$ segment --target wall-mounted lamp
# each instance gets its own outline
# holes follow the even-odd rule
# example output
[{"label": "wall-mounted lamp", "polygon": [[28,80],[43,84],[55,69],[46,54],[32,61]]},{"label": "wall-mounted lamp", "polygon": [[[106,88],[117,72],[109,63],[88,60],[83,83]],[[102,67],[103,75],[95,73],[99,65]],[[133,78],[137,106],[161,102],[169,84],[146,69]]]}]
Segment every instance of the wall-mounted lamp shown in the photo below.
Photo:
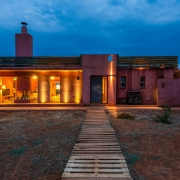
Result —
[{"label": "wall-mounted lamp", "polygon": [[14,81],[18,80],[17,79],[17,77],[14,77]]},{"label": "wall-mounted lamp", "polygon": [[32,77],[35,79],[38,77],[35,75]]},{"label": "wall-mounted lamp", "polygon": [[51,79],[54,80],[54,76],[52,76]]},{"label": "wall-mounted lamp", "polygon": [[164,68],[165,67],[163,63],[162,65],[161,63],[160,68]]},{"label": "wall-mounted lamp", "polygon": [[79,70],[78,73],[77,80],[80,80],[79,74]]}]

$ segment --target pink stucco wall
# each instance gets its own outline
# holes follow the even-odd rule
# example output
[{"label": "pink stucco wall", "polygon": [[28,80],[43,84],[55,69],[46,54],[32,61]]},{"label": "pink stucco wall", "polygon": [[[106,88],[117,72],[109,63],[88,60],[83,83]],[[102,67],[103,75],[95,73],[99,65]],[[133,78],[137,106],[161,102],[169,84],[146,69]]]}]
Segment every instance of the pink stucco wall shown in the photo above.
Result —
[{"label": "pink stucco wall", "polygon": [[158,79],[157,83],[158,93],[158,106],[166,105],[173,106],[180,106],[180,88],[179,90],[180,84],[180,79]]},{"label": "pink stucco wall", "polygon": [[176,70],[174,73],[174,77],[177,78],[179,78],[180,80],[180,70]]},{"label": "pink stucco wall", "polygon": [[116,103],[116,55],[111,55],[113,56],[113,60],[112,62],[108,62],[108,56],[110,55],[82,55],[82,60],[83,78],[83,104],[85,105],[89,105],[90,103],[90,77],[93,76],[107,76],[108,78],[108,105],[115,105]]},{"label": "pink stucco wall", "polygon": [[[129,70],[131,69],[126,70],[122,70],[122,69],[117,70],[117,99],[119,98],[126,99],[127,97],[127,92],[130,91],[141,91],[142,93],[143,100],[143,104],[150,105],[156,105],[157,103],[157,80],[158,80],[160,76],[164,76],[164,78],[173,78],[173,68],[166,69],[162,69],[158,68],[160,69],[135,69]],[[120,85],[120,81],[122,76],[125,76],[126,78],[126,88],[121,88]],[[140,88],[140,76],[145,76],[145,88]]]}]

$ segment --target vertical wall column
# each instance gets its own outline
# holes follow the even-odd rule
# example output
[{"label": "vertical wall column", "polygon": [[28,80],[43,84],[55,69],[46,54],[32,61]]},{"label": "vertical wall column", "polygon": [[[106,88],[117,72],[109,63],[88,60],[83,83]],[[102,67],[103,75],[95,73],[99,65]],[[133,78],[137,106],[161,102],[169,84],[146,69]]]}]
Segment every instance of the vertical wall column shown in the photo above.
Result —
[{"label": "vertical wall column", "polygon": [[[0,104],[2,101],[2,88],[0,91]],[[2,77],[0,77],[0,84],[2,87]]]},{"label": "vertical wall column", "polygon": [[108,105],[116,105],[116,85],[115,87],[116,83],[116,76],[114,75],[110,75],[108,78]]},{"label": "vertical wall column", "polygon": [[47,76],[43,75],[45,76],[39,76],[38,79],[38,101],[39,103],[43,103],[50,102],[50,78],[51,77]]}]

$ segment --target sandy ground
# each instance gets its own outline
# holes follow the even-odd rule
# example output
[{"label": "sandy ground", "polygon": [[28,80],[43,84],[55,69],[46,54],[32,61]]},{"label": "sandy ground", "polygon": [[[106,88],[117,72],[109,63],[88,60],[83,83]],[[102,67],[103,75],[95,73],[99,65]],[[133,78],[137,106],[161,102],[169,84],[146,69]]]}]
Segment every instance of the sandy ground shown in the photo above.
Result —
[{"label": "sandy ground", "polygon": [[68,160],[69,156],[79,134],[80,128],[85,116],[85,111],[77,111],[72,111],[0,111],[0,179],[4,180],[29,179],[42,179],[53,180],[60,179],[65,165]]},{"label": "sandy ground", "polygon": [[[80,131],[81,126],[85,117],[85,110],[60,110],[32,111],[0,111],[0,179],[4,180],[35,179],[52,180],[61,179],[62,174],[76,140]],[[112,126],[114,127],[116,134],[124,155],[125,155],[132,177],[136,180],[178,180],[180,176],[180,111],[172,111],[172,125],[153,122],[156,116],[156,115],[163,112],[160,110],[138,109],[134,110],[130,109],[122,110],[115,109],[113,110],[106,110]],[[122,112],[126,112],[135,116],[135,120],[130,120],[116,119],[117,114]]]},{"label": "sandy ground", "polygon": [[[115,130],[119,142],[126,159],[131,174],[134,180],[176,180],[180,179],[180,111],[172,111],[171,119],[174,124],[166,124],[154,122],[157,114],[161,114],[163,112],[159,110],[122,110],[124,111],[116,110],[111,110],[107,112],[110,119],[111,123]],[[130,120],[116,119],[117,115],[123,112],[127,113],[135,116],[135,120]]]}]

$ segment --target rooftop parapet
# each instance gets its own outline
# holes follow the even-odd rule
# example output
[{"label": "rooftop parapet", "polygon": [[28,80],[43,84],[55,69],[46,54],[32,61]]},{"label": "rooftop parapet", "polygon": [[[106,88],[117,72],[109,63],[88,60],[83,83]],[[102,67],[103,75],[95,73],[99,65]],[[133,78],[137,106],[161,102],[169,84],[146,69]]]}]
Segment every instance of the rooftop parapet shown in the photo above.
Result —
[{"label": "rooftop parapet", "polygon": [[123,69],[140,68],[177,68],[178,66],[178,56],[119,56],[117,59],[117,68],[119,69]]}]

